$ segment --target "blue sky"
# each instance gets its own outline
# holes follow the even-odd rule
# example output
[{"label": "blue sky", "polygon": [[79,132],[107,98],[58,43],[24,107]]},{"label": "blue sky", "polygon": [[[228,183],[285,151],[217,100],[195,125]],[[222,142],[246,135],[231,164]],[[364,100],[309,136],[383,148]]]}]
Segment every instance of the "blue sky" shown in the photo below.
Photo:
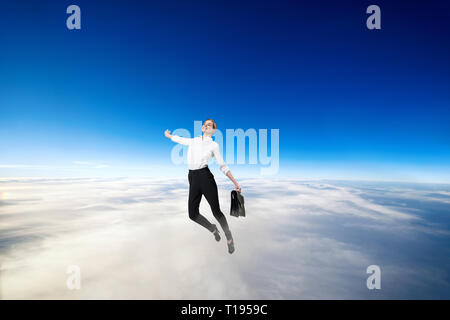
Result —
[{"label": "blue sky", "polygon": [[[381,11],[381,30],[367,30],[365,8],[374,3],[367,1],[108,1],[9,1],[3,1],[0,16],[0,116],[0,177],[42,176],[181,176],[187,172],[187,165],[175,165],[169,160],[174,143],[163,136],[165,129],[185,128],[193,132],[193,121],[214,118],[221,129],[280,129],[280,168],[278,176],[309,178],[370,179],[439,182],[450,182],[450,59],[450,3],[446,1],[378,1]],[[71,3],[81,7],[81,30],[68,30],[66,9]],[[259,175],[260,165],[229,165],[236,178]]]}]

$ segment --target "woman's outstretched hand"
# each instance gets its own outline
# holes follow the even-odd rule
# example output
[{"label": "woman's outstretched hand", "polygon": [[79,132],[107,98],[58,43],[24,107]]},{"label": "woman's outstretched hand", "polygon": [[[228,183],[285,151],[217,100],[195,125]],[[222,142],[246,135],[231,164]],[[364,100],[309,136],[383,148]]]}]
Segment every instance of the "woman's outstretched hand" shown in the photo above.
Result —
[{"label": "woman's outstretched hand", "polygon": [[171,138],[172,135],[170,134],[170,130],[167,129],[164,134],[166,134],[164,135],[168,138]]},{"label": "woman's outstretched hand", "polygon": [[237,190],[240,194],[241,192],[241,188],[237,183],[235,186],[236,192]]}]

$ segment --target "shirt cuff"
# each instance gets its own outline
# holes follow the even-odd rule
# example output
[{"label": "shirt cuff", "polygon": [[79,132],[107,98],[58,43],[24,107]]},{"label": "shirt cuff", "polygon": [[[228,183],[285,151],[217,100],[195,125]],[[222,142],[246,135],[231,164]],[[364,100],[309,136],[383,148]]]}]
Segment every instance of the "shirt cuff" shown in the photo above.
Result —
[{"label": "shirt cuff", "polygon": [[230,171],[229,167],[227,166],[226,166],[222,168],[222,172],[224,173],[225,177],[228,172],[229,171]]}]

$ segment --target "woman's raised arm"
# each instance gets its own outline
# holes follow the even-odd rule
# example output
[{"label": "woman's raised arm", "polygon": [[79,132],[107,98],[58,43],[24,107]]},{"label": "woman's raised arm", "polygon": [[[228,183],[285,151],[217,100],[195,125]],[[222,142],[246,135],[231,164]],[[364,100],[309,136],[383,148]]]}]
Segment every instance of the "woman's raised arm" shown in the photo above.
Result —
[{"label": "woman's raised arm", "polygon": [[170,130],[167,129],[165,132],[165,136],[175,142],[185,145],[190,145],[192,141],[192,138],[185,138],[175,135],[170,134]]}]

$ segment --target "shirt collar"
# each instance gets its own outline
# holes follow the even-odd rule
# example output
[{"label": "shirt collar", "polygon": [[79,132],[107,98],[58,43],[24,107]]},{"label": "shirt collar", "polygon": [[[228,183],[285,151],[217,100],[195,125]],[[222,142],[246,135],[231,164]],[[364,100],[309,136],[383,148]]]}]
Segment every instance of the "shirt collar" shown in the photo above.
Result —
[{"label": "shirt collar", "polygon": [[203,141],[213,140],[212,139],[212,138],[208,136],[204,136],[200,136],[200,139],[202,139],[202,137],[203,137]]}]

